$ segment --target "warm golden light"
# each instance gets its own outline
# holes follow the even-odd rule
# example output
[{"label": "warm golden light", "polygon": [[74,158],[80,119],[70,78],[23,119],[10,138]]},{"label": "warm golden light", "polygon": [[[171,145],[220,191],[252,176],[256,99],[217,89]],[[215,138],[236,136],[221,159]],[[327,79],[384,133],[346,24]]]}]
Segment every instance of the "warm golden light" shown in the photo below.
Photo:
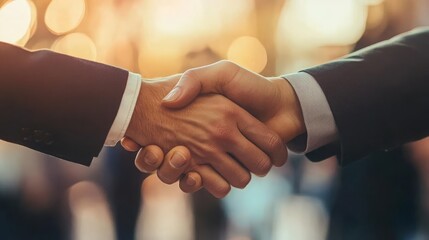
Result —
[{"label": "warm golden light", "polygon": [[[30,3],[26,0],[16,0],[7,2],[0,10],[0,41],[11,43],[18,43],[26,36],[30,29],[32,20],[32,12]],[[23,45],[26,43],[22,43],[19,45]]]},{"label": "warm golden light", "polygon": [[141,75],[149,78],[165,76],[181,72],[182,68],[183,60],[184,55],[183,54],[182,49],[169,45],[165,44],[165,45],[160,44],[160,47],[156,47],[156,48],[148,46],[141,46],[138,62]]},{"label": "warm golden light", "polygon": [[366,13],[366,5],[365,5],[354,0],[330,0],[326,1],[313,0],[304,1],[306,11],[303,13],[308,25],[313,27],[315,34],[320,34],[320,36],[332,38],[338,38],[339,36],[343,36],[339,38],[349,38],[350,43],[356,42],[363,33],[365,29]]},{"label": "warm golden light", "polygon": [[366,27],[368,31],[377,29],[377,28],[381,26],[381,27],[386,26],[387,22],[387,13],[384,6],[383,2],[379,2],[381,3],[377,5],[375,4],[369,5],[368,11],[368,15]]},{"label": "warm golden light", "polygon": [[[249,23],[250,16],[254,8],[254,0],[236,0],[232,1],[226,0],[209,1],[199,0],[146,0],[144,1],[136,1],[131,11],[136,11],[132,16],[140,16],[129,20],[138,19],[139,28],[133,29],[126,34],[133,36],[136,32],[140,32],[138,43],[139,68],[144,77],[158,77],[176,73],[185,70],[189,63],[186,59],[187,54],[192,53],[199,53],[209,48],[214,49],[215,54],[225,55],[231,40],[238,36],[244,35],[249,32],[247,27]],[[100,42],[105,42],[106,37],[97,37],[103,32],[109,32],[101,27],[96,36],[97,46],[101,48]],[[123,29],[128,29],[129,21],[116,32],[124,32]],[[128,18],[132,14],[127,13],[120,21],[124,18]]]},{"label": "warm golden light", "polygon": [[262,71],[265,67],[267,63],[267,53],[265,48],[260,41],[256,38],[248,36],[245,36],[235,39],[229,48],[228,53],[228,59],[242,66],[258,73]]},{"label": "warm golden light", "polygon": [[31,14],[31,19],[30,28],[28,32],[28,35],[30,39],[34,34],[36,32],[38,23],[37,20],[37,10],[36,6],[33,1],[28,0],[29,6],[30,4]]},{"label": "warm golden light", "polygon": [[31,21],[30,26],[24,37],[19,40],[19,41],[15,43],[20,46],[25,46],[29,40],[35,33],[37,29],[37,10],[35,5],[31,0],[27,0],[28,4],[29,3],[31,11]]},{"label": "warm golden light", "polygon": [[96,47],[94,43],[90,37],[82,33],[71,33],[55,41],[51,48],[54,51],[73,56],[90,60],[96,60]]},{"label": "warm golden light", "polygon": [[346,45],[354,44],[362,35],[365,29],[365,25],[367,17],[367,7],[366,2],[362,1],[348,0],[327,0],[323,1],[317,0],[290,0],[281,15],[279,23],[279,30],[285,38],[304,48],[308,48],[309,46]]},{"label": "warm golden light", "polygon": [[[211,27],[209,18],[204,13],[204,1],[198,0],[149,0],[142,1],[141,12],[142,21],[141,44],[142,51],[147,51],[146,47],[157,49],[165,48],[174,49],[174,55],[179,50],[183,56],[190,51],[204,48],[208,40],[208,33]],[[165,63],[158,67],[163,68],[167,65]],[[166,52],[164,51],[166,55],[171,55]],[[148,55],[143,53],[143,57]],[[158,73],[160,71],[154,71]]]},{"label": "warm golden light", "polygon": [[148,0],[144,2],[144,7],[145,13],[144,18],[151,21],[144,21],[144,27],[153,32],[153,34],[176,35],[184,35],[197,32],[203,30],[205,27],[204,22],[203,5],[203,1],[197,0],[177,0],[173,1],[169,0]]},{"label": "warm golden light", "polygon": [[366,4],[370,6],[377,5],[379,5],[383,3],[385,1],[383,0],[366,0]]},{"label": "warm golden light", "polygon": [[49,30],[56,34],[60,35],[71,31],[77,27],[81,22],[85,14],[85,0],[52,0],[48,7],[46,11],[45,18],[45,22]]},{"label": "warm golden light", "polygon": [[[226,0],[209,1],[199,0],[146,0],[141,2],[140,11],[138,14],[142,17],[141,38],[147,45],[147,41],[156,42],[160,39],[170,45],[178,46],[183,52],[198,51],[205,48],[213,42],[217,42],[216,37],[227,32],[244,31],[240,34],[244,34],[248,21],[254,6],[254,0],[236,0],[232,1]],[[158,44],[154,47],[163,47]]]}]

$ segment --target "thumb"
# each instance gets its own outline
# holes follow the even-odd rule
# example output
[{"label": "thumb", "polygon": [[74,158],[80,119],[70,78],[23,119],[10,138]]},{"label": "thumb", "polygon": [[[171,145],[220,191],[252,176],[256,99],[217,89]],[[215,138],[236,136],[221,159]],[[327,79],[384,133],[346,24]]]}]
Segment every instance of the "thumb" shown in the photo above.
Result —
[{"label": "thumb", "polygon": [[166,96],[163,100],[162,106],[163,105],[169,108],[181,108],[186,106],[194,100],[198,95],[206,93],[212,93],[223,94],[225,86],[234,78],[239,67],[235,64],[228,61],[221,61],[213,64],[197,68],[191,69],[185,72],[181,77],[174,88]]},{"label": "thumb", "polygon": [[200,79],[194,78],[185,72],[181,77],[175,86],[163,99],[162,105],[171,108],[181,108],[186,106],[190,103],[200,94],[201,88],[201,84]]}]

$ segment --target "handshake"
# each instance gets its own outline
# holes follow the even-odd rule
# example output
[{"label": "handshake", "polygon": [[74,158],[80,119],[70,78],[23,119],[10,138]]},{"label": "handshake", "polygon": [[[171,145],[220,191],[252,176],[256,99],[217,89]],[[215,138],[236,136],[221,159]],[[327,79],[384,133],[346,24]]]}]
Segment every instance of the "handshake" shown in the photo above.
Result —
[{"label": "handshake", "polygon": [[340,164],[344,165],[379,150],[387,151],[403,144],[429,136],[429,94],[429,73],[427,64],[429,59],[429,28],[419,28],[353,53],[341,59],[307,69],[299,73],[288,75],[284,78],[265,78],[227,61],[223,61],[207,66],[190,70],[181,75],[154,82],[143,82],[134,112],[122,143],[125,149],[136,151],[143,146],[136,160],[137,168],[146,172],[157,170],[159,178],[167,184],[180,180],[180,188],[186,192],[193,192],[203,187],[216,197],[224,197],[232,187],[244,188],[251,179],[251,173],[260,176],[266,175],[272,166],[282,166],[287,160],[286,143],[295,150],[306,152],[309,159],[317,161],[336,155]]},{"label": "handshake", "polygon": [[429,136],[429,69],[429,28],[419,28],[344,57],[300,72],[277,78],[266,78],[226,61],[186,71],[183,75],[177,75],[154,81],[144,81],[125,70],[43,50],[33,52],[0,42],[0,76],[0,113],[0,139],[81,164],[89,165],[93,157],[98,155],[103,145],[114,145],[123,135],[122,144],[126,150],[139,151],[136,161],[137,168],[145,172],[157,171],[159,178],[166,183],[180,182],[181,190],[192,193],[203,187],[217,197],[224,197],[232,187],[244,188],[251,179],[251,173],[260,176],[266,175],[272,166],[282,166],[287,160],[286,142],[291,149],[306,153],[309,160],[318,161],[336,155],[340,164],[344,165],[379,150],[386,150]]},{"label": "handshake", "polygon": [[220,198],[226,196],[232,187],[243,188],[251,181],[251,173],[260,176],[266,175],[273,166],[281,166],[287,161],[287,152],[285,144],[306,131],[299,101],[291,85],[283,78],[266,78],[228,61],[221,61],[210,65],[189,70],[181,75],[176,75],[154,81],[143,81],[134,112],[121,144],[127,151],[139,151],[135,163],[139,170],[145,172],[157,171],[158,177],[165,183],[170,184],[179,180],[181,189],[186,192],[195,192],[203,187],[214,196]]}]

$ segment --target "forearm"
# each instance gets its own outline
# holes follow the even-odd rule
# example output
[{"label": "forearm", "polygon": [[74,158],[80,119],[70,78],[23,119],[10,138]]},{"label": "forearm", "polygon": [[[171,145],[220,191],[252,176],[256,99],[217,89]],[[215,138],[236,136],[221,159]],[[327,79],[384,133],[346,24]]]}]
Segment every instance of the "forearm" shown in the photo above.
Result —
[{"label": "forearm", "polygon": [[372,151],[391,148],[413,140],[429,135],[429,114],[425,114],[429,108],[429,96],[426,91],[429,87],[429,29],[408,33],[385,42],[380,43],[352,54],[343,59],[305,70],[303,70],[313,76],[321,87],[332,110],[338,130],[341,145],[340,160],[346,163],[364,156]]},{"label": "forearm", "polygon": [[89,164],[93,156],[97,156],[102,146],[118,110],[128,77],[128,72],[117,68],[67,56],[44,50],[44,51],[31,52],[8,44],[0,43],[0,72],[2,76],[0,82],[0,110],[2,114],[0,121],[0,137],[4,140],[19,144],[62,158],[85,164]]},{"label": "forearm", "polygon": [[274,116],[270,117],[268,121],[263,118],[259,119],[265,122],[268,126],[276,131],[285,143],[289,142],[297,136],[303,135],[307,133],[305,118],[303,114],[302,104],[295,88],[286,80],[282,77],[274,77],[269,79],[275,86],[277,90],[279,97],[273,99],[279,99],[270,108],[277,108]]}]

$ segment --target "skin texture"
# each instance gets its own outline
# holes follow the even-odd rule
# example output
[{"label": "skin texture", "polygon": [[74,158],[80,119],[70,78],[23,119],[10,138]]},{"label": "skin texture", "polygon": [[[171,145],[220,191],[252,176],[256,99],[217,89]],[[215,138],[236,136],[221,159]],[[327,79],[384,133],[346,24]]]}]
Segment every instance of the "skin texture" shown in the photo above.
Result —
[{"label": "skin texture", "polygon": [[[189,70],[182,75],[179,81],[171,92],[164,99],[162,105],[168,108],[175,109],[181,109],[205,94],[214,93],[222,95],[228,98],[252,114],[274,131],[281,137],[283,143],[286,143],[297,136],[305,132],[302,114],[299,102],[292,87],[284,78],[267,78],[247,70],[229,61],[222,61],[206,66]],[[182,154],[184,156],[189,156],[187,148],[182,146],[171,149],[164,160],[162,150],[155,145],[145,147],[145,151],[153,151],[157,153],[157,160],[153,160],[159,165],[165,166],[158,169],[158,175],[170,175],[172,179],[178,180],[186,171],[180,171],[183,169],[171,169],[167,163],[174,152]],[[183,191],[188,192],[194,192],[198,190],[202,187],[201,183],[204,182],[199,175],[194,172],[190,172],[180,179],[180,186]],[[139,155],[136,159],[136,165],[143,171],[153,171],[157,169],[155,166],[148,168],[143,155]],[[140,146],[136,143],[125,138],[124,147],[138,150]],[[273,164],[277,166],[283,165],[287,158],[287,154],[282,157],[276,158],[271,158]]]},{"label": "skin texture", "polygon": [[[139,152],[137,159],[144,159],[143,163],[135,162],[138,168],[146,172],[159,168],[158,175],[162,181],[169,184],[175,182],[183,172],[195,172],[200,175],[203,186],[216,197],[224,197],[229,191],[231,186],[242,188],[247,185],[251,177],[250,172],[260,175],[264,175],[270,170],[272,161],[281,162],[287,154],[286,150],[279,136],[250,114],[228,99],[219,95],[207,94],[198,98],[184,108],[167,108],[162,105],[162,99],[173,87],[180,76],[173,76],[168,78],[152,82],[143,81],[135,110],[125,135],[139,146],[150,146]],[[179,146],[165,156],[166,161],[158,163],[163,152],[167,152],[177,146]],[[192,183],[192,175],[185,178],[185,182]],[[159,148],[152,147],[156,144]],[[132,145],[129,149],[134,150]]]},{"label": "skin texture", "polygon": [[305,132],[305,128],[301,110],[298,100],[293,89],[285,79],[279,77],[275,78],[266,78],[243,68],[229,61],[221,61],[214,64],[194,69],[188,70],[183,75],[172,91],[177,93],[175,97],[168,99],[164,99],[163,106],[170,108],[183,108],[201,94],[213,93],[220,94],[228,98],[245,109],[267,125],[281,136],[283,141],[287,142],[296,136]]}]

